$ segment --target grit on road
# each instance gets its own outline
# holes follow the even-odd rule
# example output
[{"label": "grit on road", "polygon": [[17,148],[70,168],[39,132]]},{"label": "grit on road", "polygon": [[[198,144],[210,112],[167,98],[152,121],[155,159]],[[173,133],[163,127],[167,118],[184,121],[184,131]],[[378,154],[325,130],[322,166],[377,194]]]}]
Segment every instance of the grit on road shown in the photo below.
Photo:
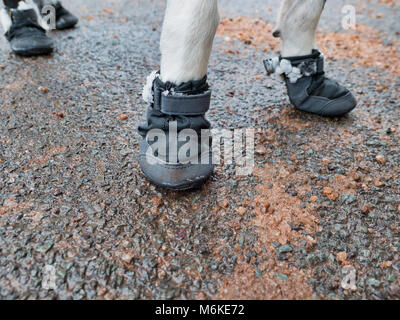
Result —
[{"label": "grit on road", "polygon": [[[210,63],[209,79],[213,86],[212,108],[209,117],[215,128],[256,128],[256,165],[252,176],[239,177],[232,166],[218,167],[211,181],[199,190],[182,193],[161,190],[150,184],[140,172],[137,160],[139,138],[137,128],[147,107],[141,98],[142,87],[149,73],[158,68],[160,55],[158,45],[165,4],[164,0],[89,0],[64,2],[80,19],[79,26],[73,30],[51,33],[57,48],[52,57],[20,58],[11,53],[5,38],[0,42],[0,299],[283,299],[400,299],[400,185],[399,8],[398,1],[328,1],[320,26],[319,43],[326,57],[326,73],[352,89],[360,106],[346,118],[326,119],[298,112],[290,105],[282,81],[265,75],[262,60],[279,52],[279,43],[271,34],[277,11],[277,1],[268,0],[220,1],[221,21]],[[357,11],[357,30],[347,31],[341,28],[342,6],[353,4]]]}]

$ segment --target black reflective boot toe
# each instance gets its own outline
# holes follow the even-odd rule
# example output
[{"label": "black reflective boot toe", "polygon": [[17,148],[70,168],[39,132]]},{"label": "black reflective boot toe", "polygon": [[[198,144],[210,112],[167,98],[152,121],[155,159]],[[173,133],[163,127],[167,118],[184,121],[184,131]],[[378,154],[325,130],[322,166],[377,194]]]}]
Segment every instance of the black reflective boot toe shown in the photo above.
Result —
[{"label": "black reflective boot toe", "polygon": [[139,163],[142,170],[145,175],[151,182],[160,187],[165,189],[181,191],[192,189],[200,187],[209,179],[213,172],[214,168],[213,164],[194,164],[190,163],[186,164],[182,163],[161,160],[159,156],[150,155],[152,154],[151,146],[147,140],[143,138],[140,148]]},{"label": "black reflective boot toe", "polygon": [[78,18],[66,9],[64,8],[60,2],[55,3],[56,15],[56,29],[58,30],[62,30],[74,27],[78,22],[79,20]]},{"label": "black reflective boot toe", "polygon": [[313,50],[312,55],[280,58],[264,61],[267,72],[271,73],[276,72],[284,77],[289,97],[292,104],[299,110],[327,117],[343,116],[353,110],[357,106],[357,101],[350,91],[336,82],[325,77],[324,68],[324,59],[319,51]]},{"label": "black reflective boot toe", "polygon": [[199,187],[209,179],[213,172],[214,168],[211,154],[210,123],[205,119],[205,115],[209,108],[211,95],[206,79],[185,83],[179,86],[175,86],[170,83],[163,83],[157,76],[152,85],[153,99],[147,113],[147,120],[145,124],[139,127],[139,132],[143,139],[140,146],[139,163],[144,174],[153,183],[163,188],[174,190],[185,190]]},{"label": "black reflective boot toe", "polygon": [[38,17],[34,9],[26,10],[11,9],[9,12],[12,24],[9,30],[5,35],[10,44],[12,51],[19,55],[25,56],[44,55],[49,54],[53,51],[54,47],[52,39],[47,36],[45,31],[38,23]]}]

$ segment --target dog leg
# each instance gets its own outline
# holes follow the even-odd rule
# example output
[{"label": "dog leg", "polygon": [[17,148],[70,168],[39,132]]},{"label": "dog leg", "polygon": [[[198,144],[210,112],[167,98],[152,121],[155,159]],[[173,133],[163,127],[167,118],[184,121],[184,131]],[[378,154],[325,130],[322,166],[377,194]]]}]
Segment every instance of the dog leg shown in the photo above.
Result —
[{"label": "dog leg", "polygon": [[316,42],[316,30],[325,4],[326,0],[283,0],[278,20],[278,28],[282,42],[282,56],[298,56],[311,54],[313,49],[317,49]]},{"label": "dog leg", "polygon": [[171,82],[177,85],[189,81],[202,79],[206,74],[213,41],[219,21],[219,17],[217,5],[217,0],[168,0],[161,38],[161,78],[163,82]]}]

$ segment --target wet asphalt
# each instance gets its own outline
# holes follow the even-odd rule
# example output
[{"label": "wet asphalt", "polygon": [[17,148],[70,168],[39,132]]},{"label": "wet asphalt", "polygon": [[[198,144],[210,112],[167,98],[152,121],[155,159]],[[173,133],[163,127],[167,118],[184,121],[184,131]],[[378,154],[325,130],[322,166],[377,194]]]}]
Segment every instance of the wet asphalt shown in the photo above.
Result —
[{"label": "wet asphalt", "polygon": [[[57,49],[51,57],[21,58],[11,53],[3,37],[0,44],[0,299],[202,299],[221,298],[400,299],[400,143],[399,74],[354,58],[331,58],[326,62],[328,75],[344,83],[358,96],[359,108],[343,119],[324,119],[296,111],[291,107],[281,81],[265,76],[261,60],[268,54],[261,43],[250,45],[231,34],[218,33],[210,64],[209,78],[214,88],[212,111],[208,117],[216,128],[255,128],[261,132],[257,136],[256,172],[251,176],[237,177],[233,167],[218,168],[211,181],[199,190],[181,193],[165,191],[150,184],[141,173],[137,161],[139,137],[136,128],[142,120],[146,106],[140,97],[145,77],[158,66],[160,56],[158,46],[165,1],[136,1],[89,0],[84,2],[70,1],[67,6],[81,18],[78,27],[72,30],[52,33]],[[340,26],[342,4],[355,4],[360,22],[381,34],[382,47],[394,49],[392,61],[399,62],[399,5],[394,1],[328,1],[321,23],[322,32],[344,32]],[[226,23],[238,16],[249,22],[256,18],[273,24],[277,10],[276,1],[225,1],[220,1],[221,16]],[[268,200],[274,209],[260,214],[275,215],[280,223],[285,219],[290,228],[283,240],[277,236],[255,222],[263,189],[275,191]],[[240,283],[248,276],[261,288],[244,294],[228,283]],[[342,286],[345,265],[355,269],[355,290]],[[293,223],[299,209],[314,217],[316,226],[308,229],[309,220]],[[279,207],[280,189],[284,194],[286,208]],[[49,273],[55,282],[46,288]],[[303,294],[299,288],[310,288]],[[284,170],[293,175],[281,175]]]}]

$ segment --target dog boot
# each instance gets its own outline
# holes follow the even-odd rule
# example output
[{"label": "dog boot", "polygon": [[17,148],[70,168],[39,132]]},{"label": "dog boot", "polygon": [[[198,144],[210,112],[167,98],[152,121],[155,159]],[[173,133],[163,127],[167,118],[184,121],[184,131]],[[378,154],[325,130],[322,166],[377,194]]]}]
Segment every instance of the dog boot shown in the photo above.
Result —
[{"label": "dog boot", "polygon": [[283,76],[291,103],[299,110],[323,116],[330,117],[342,116],[350,112],[356,107],[357,103],[355,98],[349,90],[340,85],[336,82],[325,77],[324,68],[324,56],[317,50],[313,50],[311,55],[292,57],[282,57],[265,60],[264,63],[266,69],[269,74],[276,73]]},{"label": "dog boot", "polygon": [[2,11],[2,21],[7,19],[11,25],[6,29],[7,31],[5,35],[6,39],[9,41],[12,51],[19,55],[26,56],[42,55],[49,54],[53,51],[54,47],[52,39],[48,37],[45,30],[39,25],[37,13],[34,9],[21,10],[19,9],[10,9]]},{"label": "dog boot", "polygon": [[57,30],[62,30],[74,27],[77,23],[78,23],[79,19],[69,11],[62,6],[61,2],[57,1],[55,5],[56,13],[56,26]]},{"label": "dog boot", "polygon": [[140,146],[139,163],[144,174],[153,183],[163,188],[175,190],[184,190],[191,189],[201,186],[212,175],[214,167],[212,163],[211,141],[209,132],[210,124],[205,118],[205,114],[209,110],[211,94],[206,77],[199,81],[191,81],[177,86],[169,82],[163,83],[159,77],[159,74],[154,72],[149,78],[143,92],[144,100],[151,104],[148,110],[146,123],[139,127],[139,132],[143,139]]}]

